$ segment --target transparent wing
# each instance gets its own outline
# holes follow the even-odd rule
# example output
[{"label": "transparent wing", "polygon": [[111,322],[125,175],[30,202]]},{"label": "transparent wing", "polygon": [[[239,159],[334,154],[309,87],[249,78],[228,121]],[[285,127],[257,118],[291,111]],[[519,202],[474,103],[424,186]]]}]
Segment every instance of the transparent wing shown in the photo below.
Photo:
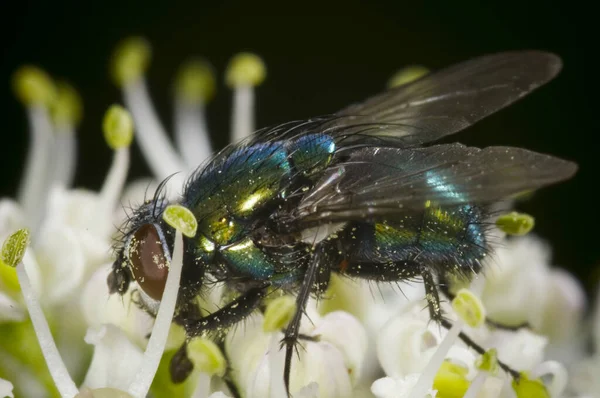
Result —
[{"label": "transparent wing", "polygon": [[537,51],[524,51],[502,53],[476,58],[450,67],[424,77],[407,85],[388,90],[363,102],[346,108],[331,116],[283,125],[261,132],[256,136],[257,140],[290,139],[307,133],[322,132],[331,134],[341,143],[350,145],[358,143],[405,147],[422,144],[462,130],[483,118],[507,106],[553,78],[561,70],[561,61],[556,55]]},{"label": "transparent wing", "polygon": [[321,179],[300,203],[296,216],[302,222],[325,222],[367,218],[413,210],[422,210],[428,200],[437,205],[482,204],[494,202],[528,190],[534,190],[571,177],[577,170],[577,164],[554,157],[512,147],[491,147],[482,149],[455,144],[410,149],[370,147],[355,151],[345,160],[328,169]]}]

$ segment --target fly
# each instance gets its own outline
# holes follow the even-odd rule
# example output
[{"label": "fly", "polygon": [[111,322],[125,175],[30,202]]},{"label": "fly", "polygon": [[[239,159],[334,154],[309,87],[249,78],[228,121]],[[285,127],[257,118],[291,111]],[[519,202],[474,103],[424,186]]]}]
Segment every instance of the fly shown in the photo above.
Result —
[{"label": "fly", "polygon": [[[392,89],[330,115],[263,129],[242,142],[226,147],[190,177],[178,202],[192,211],[198,222],[197,236],[185,239],[183,269],[175,322],[183,326],[189,338],[208,332],[225,330],[259,309],[268,291],[279,289],[296,295],[297,312],[283,334],[286,353],[284,380],[289,387],[292,354],[299,337],[299,323],[310,295],[320,296],[327,288],[332,273],[379,282],[399,282],[420,278],[424,282],[431,318],[449,328],[440,305],[440,293],[450,295],[442,286],[452,277],[471,278],[482,270],[482,260],[491,250],[488,219],[496,202],[570,178],[578,167],[573,162],[515,147],[490,147],[481,149],[460,144],[434,144],[440,138],[456,133],[512,103],[554,78],[561,68],[561,59],[550,53],[529,51],[501,53],[473,59]],[[173,250],[174,230],[161,219],[162,212],[168,203],[158,190],[156,196],[137,209],[127,224],[108,283],[111,293],[125,294],[132,282],[138,283],[141,305],[152,312],[158,307],[166,279],[165,263]],[[223,282],[234,298],[216,312],[202,317],[195,298],[214,280]],[[184,345],[171,366],[173,381],[182,381],[192,370],[186,364]],[[465,335],[460,335],[468,346],[481,349]],[[504,369],[517,378],[518,373],[502,363]]]}]

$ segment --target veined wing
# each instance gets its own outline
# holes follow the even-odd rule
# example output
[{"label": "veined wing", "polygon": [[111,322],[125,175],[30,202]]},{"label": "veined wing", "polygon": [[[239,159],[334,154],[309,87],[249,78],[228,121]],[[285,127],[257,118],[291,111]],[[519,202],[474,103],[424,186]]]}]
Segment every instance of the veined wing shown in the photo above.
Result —
[{"label": "veined wing", "polygon": [[259,141],[290,139],[309,133],[319,132],[331,134],[338,142],[349,145],[358,143],[405,147],[423,144],[460,131],[489,115],[509,105],[555,77],[562,67],[561,60],[554,54],[536,51],[519,51],[502,53],[480,57],[449,67],[421,78],[409,84],[388,90],[361,103],[347,107],[334,115],[280,126],[260,132],[254,139]]},{"label": "veined wing", "polygon": [[528,190],[534,190],[569,178],[577,171],[576,163],[518,148],[508,147],[490,147],[482,149],[456,144],[449,144],[418,148],[367,147],[352,152],[348,158],[329,168],[313,188],[301,201],[295,216],[300,222],[315,223],[371,218],[412,210],[422,210],[427,202],[443,206],[466,204],[484,204],[494,202]]}]

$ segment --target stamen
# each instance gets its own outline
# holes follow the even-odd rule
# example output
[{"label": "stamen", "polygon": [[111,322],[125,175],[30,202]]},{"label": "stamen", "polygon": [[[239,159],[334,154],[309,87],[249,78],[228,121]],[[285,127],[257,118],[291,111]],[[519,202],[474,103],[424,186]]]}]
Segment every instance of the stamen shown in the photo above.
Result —
[{"label": "stamen", "polygon": [[55,89],[51,79],[43,70],[30,66],[26,66],[18,69],[13,78],[13,84],[16,95],[23,102],[27,109],[30,126],[30,141],[24,175],[21,186],[19,188],[18,200],[22,205],[24,213],[27,217],[27,223],[35,232],[43,216],[49,188],[50,152],[53,140],[53,130],[47,110],[47,106],[55,96]]},{"label": "stamen", "polygon": [[387,82],[387,87],[390,88],[401,86],[409,83],[416,80],[429,73],[429,69],[423,66],[417,65],[413,65],[404,68],[395,73]]},{"label": "stamen", "polygon": [[234,99],[232,119],[232,142],[237,142],[247,137],[253,132],[255,127],[254,116],[254,87],[262,83],[266,76],[266,69],[262,60],[256,55],[249,53],[240,53],[231,60],[226,73],[226,81],[229,86],[234,89]]},{"label": "stamen", "polygon": [[51,105],[52,116],[55,126],[55,141],[53,157],[53,174],[51,178],[52,183],[64,187],[68,187],[72,186],[75,174],[75,170],[77,150],[75,128],[82,118],[82,101],[75,89],[67,83],[59,82],[57,85],[56,98]]},{"label": "stamen", "polygon": [[29,241],[29,233],[26,229],[22,229],[11,235],[5,242],[2,249],[2,259],[4,263],[16,267],[23,297],[39,343],[49,371],[57,389],[62,397],[73,397],[78,393],[78,389],[70,376],[54,342],[50,329],[32,287],[23,262],[25,251]]},{"label": "stamen", "polygon": [[211,145],[205,118],[205,106],[214,95],[216,88],[215,78],[211,67],[205,60],[195,59],[184,64],[180,70],[176,85],[175,118],[176,144],[189,169],[193,169],[209,157],[212,153]]},{"label": "stamen", "polygon": [[268,354],[268,358],[270,375],[270,397],[286,397],[286,391],[283,377],[281,371],[284,367],[284,357],[281,352],[280,336],[279,331],[286,327],[296,313],[297,308],[295,299],[288,295],[273,299],[267,306],[264,317],[263,326],[263,331],[267,333],[272,333]]},{"label": "stamen", "polygon": [[511,235],[520,236],[525,235],[530,232],[533,228],[535,224],[535,219],[531,216],[524,213],[513,212],[502,215],[498,218],[496,222],[497,227],[507,234]]},{"label": "stamen", "polygon": [[497,349],[490,349],[483,354],[477,361],[477,367],[479,371],[474,379],[471,383],[469,388],[463,398],[476,398],[483,387],[489,373],[490,374],[494,375],[498,372],[499,364],[498,366]]},{"label": "stamen", "polygon": [[[123,90],[125,104],[132,114],[137,130],[137,140],[149,166],[157,179],[162,180],[178,172],[185,170],[183,163],[168,139],[164,129],[161,124],[152,105],[143,76],[150,59],[150,45],[142,38],[131,38],[122,42],[117,48],[113,56],[112,72],[114,80]],[[171,186],[176,186],[182,182],[180,178],[170,179]]]},{"label": "stamen", "polygon": [[187,346],[188,357],[194,365],[194,369],[200,371],[199,380],[192,398],[208,398],[210,391],[210,383],[212,376],[216,375],[221,377],[225,374],[227,367],[227,363],[221,351],[217,345],[210,340],[202,338],[194,338]]},{"label": "stamen", "polygon": [[103,122],[103,126],[104,136],[107,143],[114,151],[113,160],[108,174],[104,182],[100,195],[102,199],[103,206],[110,212],[116,206],[119,196],[123,189],[126,179],[129,166],[129,147],[133,138],[133,122],[131,116],[127,110],[118,105],[112,105],[106,113]]},{"label": "stamen", "polygon": [[482,325],[485,320],[485,311],[481,302],[473,293],[466,289],[461,289],[453,300],[452,303],[453,308],[459,317],[451,327],[421,374],[417,383],[411,394],[411,398],[422,398],[432,386],[434,379],[448,352],[457,339],[465,323],[472,327],[476,327]]},{"label": "stamen", "polygon": [[[170,205],[163,214],[163,219],[176,230],[173,253],[166,282],[165,288],[150,339],[147,346],[142,364],[134,379],[128,388],[128,392],[135,397],[145,397],[155,375],[166,344],[177,300],[183,260],[183,238],[182,233],[187,235],[193,232],[192,236],[195,235],[197,224],[193,215],[188,209],[177,205]],[[180,226],[184,226],[184,230],[176,229]]]}]

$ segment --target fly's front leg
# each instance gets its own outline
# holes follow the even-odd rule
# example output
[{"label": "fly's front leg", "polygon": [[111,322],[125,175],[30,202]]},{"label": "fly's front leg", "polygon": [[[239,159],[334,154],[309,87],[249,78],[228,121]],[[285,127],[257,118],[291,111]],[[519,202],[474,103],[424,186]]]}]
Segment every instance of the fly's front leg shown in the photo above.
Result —
[{"label": "fly's front leg", "polygon": [[[197,313],[188,312],[180,313],[174,320],[185,328],[188,339],[198,336],[205,332],[225,329],[235,324],[248,316],[256,309],[260,306],[262,299],[266,296],[267,292],[268,284],[250,289],[220,309],[206,316],[202,317]],[[175,355],[171,361],[170,368],[171,378],[174,383],[184,382],[194,368],[187,355],[187,343],[184,343]]]}]

